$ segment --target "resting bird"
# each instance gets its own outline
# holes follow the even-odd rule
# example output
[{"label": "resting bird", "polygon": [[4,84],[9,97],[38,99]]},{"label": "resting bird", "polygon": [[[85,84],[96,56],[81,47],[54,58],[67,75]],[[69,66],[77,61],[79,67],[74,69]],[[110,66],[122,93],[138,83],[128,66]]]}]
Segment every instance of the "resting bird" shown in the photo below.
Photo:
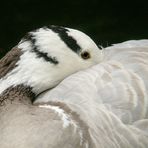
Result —
[{"label": "resting bird", "polygon": [[[59,137],[59,142],[56,136],[61,136],[60,135],[57,130],[55,137],[54,135],[52,139],[47,136],[51,135],[52,136],[51,132],[56,132],[53,130],[54,126],[59,128],[56,129],[58,130],[62,128],[62,124],[59,118],[56,113],[51,110],[46,111],[46,110],[32,105],[32,103],[36,98],[36,96],[46,90],[54,87],[62,81],[66,77],[71,74],[80,70],[85,69],[91,66],[101,62],[103,58],[102,50],[98,48],[91,38],[85,34],[77,30],[62,27],[58,26],[48,26],[50,27],[45,27],[29,32],[25,36],[5,57],[0,60],[0,129],[0,147],[5,148],[11,148],[9,147],[18,148],[34,148],[41,147],[45,148],[54,147],[60,147],[57,145],[61,144],[61,139],[63,142],[63,147],[71,147],[64,144],[67,144]],[[75,145],[79,145],[78,141],[72,138],[74,135],[70,136],[73,140],[68,144],[72,146],[75,141]],[[65,136],[67,136],[67,140],[70,138],[69,133]],[[79,138],[75,136],[76,139],[80,139]],[[49,132],[47,128],[50,128]],[[48,139],[46,142],[46,138]]]},{"label": "resting bird", "polygon": [[[23,53],[19,59],[17,55],[16,58],[23,62],[16,62],[12,59],[14,67],[16,70],[9,68],[5,71],[9,71],[5,77],[3,73],[1,84],[1,101],[2,105],[0,108],[0,147],[7,148],[11,147],[18,148],[36,148],[40,147],[47,148],[107,148],[147,148],[148,142],[148,113],[147,100],[148,84],[147,80],[148,70],[148,40],[142,40],[140,41],[130,41],[112,46],[104,49],[103,51],[96,48],[95,53],[91,55],[87,53],[83,62],[88,62],[83,68],[83,66],[63,77],[53,86],[52,83],[48,83],[50,78],[50,74],[42,79],[39,79],[35,76],[41,76],[40,69],[45,71],[41,74],[46,74],[47,64],[45,67],[37,60],[44,60],[43,56],[39,56],[41,52],[36,52],[35,57],[32,61],[33,66],[29,66],[28,59],[23,60]],[[22,49],[26,47],[23,51],[29,59],[32,59],[32,48],[36,51],[41,51],[40,46],[35,47],[33,46],[37,42],[29,36],[25,41],[21,41],[19,47]],[[84,37],[77,37],[78,33],[68,36],[72,37],[82,46],[90,45]],[[6,80],[12,75],[15,76],[14,81],[10,81]],[[91,57],[96,58],[91,64],[87,61]],[[65,39],[65,34],[62,32],[58,39],[63,40],[63,35]],[[54,55],[51,56],[54,61],[58,61],[58,58]],[[74,63],[70,63],[69,67],[73,66],[77,66],[74,59]],[[66,43],[69,49],[69,39],[62,43]],[[55,65],[50,63],[49,69],[51,70],[52,65],[55,69]],[[34,63],[36,69],[26,73],[25,72],[34,68]],[[79,70],[82,70],[68,77],[67,76]],[[11,67],[10,64],[2,65],[2,68],[6,66]],[[26,79],[25,74],[29,73],[30,74]],[[26,82],[20,84],[20,77],[22,78],[22,82]],[[80,58],[82,58],[80,54],[75,54]],[[46,51],[44,55],[50,55]],[[39,95],[37,99],[32,99],[38,95]],[[31,100],[35,100],[32,106]],[[19,63],[24,63],[20,66],[19,68]],[[11,84],[7,87],[6,83]],[[55,30],[51,32],[58,33]],[[29,48],[31,51],[26,52]],[[92,44],[96,46],[91,40]],[[14,74],[19,73],[18,76]],[[57,41],[54,45],[57,45]],[[41,80],[39,84],[38,80]],[[39,85],[33,85],[37,83]],[[46,92],[41,93],[46,90]],[[59,83],[59,85],[55,87]]]}]

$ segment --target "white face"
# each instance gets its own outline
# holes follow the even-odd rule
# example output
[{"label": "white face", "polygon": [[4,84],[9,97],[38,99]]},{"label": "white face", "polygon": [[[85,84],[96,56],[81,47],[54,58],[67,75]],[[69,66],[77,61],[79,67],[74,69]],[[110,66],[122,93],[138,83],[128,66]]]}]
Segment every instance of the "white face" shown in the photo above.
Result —
[{"label": "white face", "polygon": [[[11,83],[17,84],[24,83],[22,84],[28,85],[32,87],[34,92],[37,94],[45,90],[53,87],[56,85],[66,77],[71,74],[78,71],[89,67],[98,63],[102,60],[102,52],[96,45],[92,40],[92,39],[85,34],[77,30],[62,27],[52,26],[48,27],[50,28],[45,27],[31,32],[20,42],[18,46],[23,52],[21,57],[17,64],[18,66],[12,71],[10,73],[7,77]],[[16,79],[13,81],[14,77]]]}]

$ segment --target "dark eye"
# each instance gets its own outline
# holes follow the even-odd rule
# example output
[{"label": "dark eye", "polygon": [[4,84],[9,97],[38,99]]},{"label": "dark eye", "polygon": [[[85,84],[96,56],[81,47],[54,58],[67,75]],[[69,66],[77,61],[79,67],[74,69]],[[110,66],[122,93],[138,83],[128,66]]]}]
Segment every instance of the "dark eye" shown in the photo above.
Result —
[{"label": "dark eye", "polygon": [[84,59],[89,59],[90,58],[90,54],[86,51],[82,53],[81,52],[81,57]]}]

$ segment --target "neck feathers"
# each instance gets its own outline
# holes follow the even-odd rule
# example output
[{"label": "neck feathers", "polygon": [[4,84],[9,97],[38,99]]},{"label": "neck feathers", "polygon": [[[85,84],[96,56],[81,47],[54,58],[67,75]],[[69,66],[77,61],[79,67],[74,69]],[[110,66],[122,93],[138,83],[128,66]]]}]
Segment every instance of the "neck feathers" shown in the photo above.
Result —
[{"label": "neck feathers", "polygon": [[[5,76],[9,73],[17,66],[17,62],[18,62],[22,53],[21,49],[20,49],[16,47],[14,48],[12,48],[0,61],[0,77],[1,81],[0,90],[1,91],[0,98],[0,106],[5,105],[7,103],[11,103],[13,101],[18,101],[26,103],[31,103],[34,99],[35,95],[30,87],[27,87],[22,85],[12,86],[8,84],[6,86],[2,83],[4,82],[3,77],[5,80]],[[3,91],[3,88],[7,88],[5,89]]]},{"label": "neck feathers", "polygon": [[19,86],[11,87],[10,87],[7,89],[1,94],[0,95],[0,106],[5,106],[7,103],[18,102],[26,104],[30,103],[28,104],[31,104],[32,103],[35,97],[35,94],[33,93],[31,88],[29,87],[27,87],[23,85],[17,85]]}]

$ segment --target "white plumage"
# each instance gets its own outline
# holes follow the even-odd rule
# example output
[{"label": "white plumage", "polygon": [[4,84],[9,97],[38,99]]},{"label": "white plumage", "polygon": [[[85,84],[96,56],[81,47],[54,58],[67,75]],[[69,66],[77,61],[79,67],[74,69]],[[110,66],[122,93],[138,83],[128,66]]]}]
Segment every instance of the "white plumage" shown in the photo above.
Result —
[{"label": "white plumage", "polygon": [[[56,87],[50,91],[47,92],[38,97],[38,99],[35,103],[40,103],[44,104],[47,109],[46,103],[50,101],[56,102],[57,101],[63,102],[68,105],[71,109],[77,113],[84,122],[88,125],[91,138],[96,148],[148,148],[148,40],[144,40],[134,41],[135,40],[117,44],[112,46],[104,49],[104,59],[101,63],[90,68],[79,72],[70,76],[63,81]],[[43,105],[39,107],[45,107]]]},{"label": "white plumage", "polygon": [[100,50],[92,39],[85,34],[77,30],[56,26],[45,27],[40,28],[26,34],[19,44],[12,49],[8,54],[0,60],[0,132],[0,147],[5,148],[44,148],[74,148],[72,147],[81,148],[93,147],[91,143],[90,136],[88,132],[88,128],[84,121],[79,118],[78,114],[73,112],[66,104],[46,106],[35,106],[31,103],[36,99],[36,96],[46,90],[54,87],[62,81],[66,77],[78,71],[92,66],[101,62],[103,57],[101,48]]},{"label": "white plumage", "polygon": [[[0,94],[8,88],[12,86],[16,86],[21,84],[25,85],[30,86],[35,94],[38,94],[47,89],[51,88],[55,86],[62,80],[69,75],[80,70],[85,69],[95,64],[100,62],[102,59],[102,50],[100,50],[91,38],[82,32],[74,29],[67,28],[56,26],[51,26],[51,28],[44,27],[28,33],[15,48],[19,48],[22,54],[16,64],[16,67],[11,71],[0,79]],[[90,57],[86,59],[82,57],[84,53],[88,53]]]},{"label": "white plumage", "polygon": [[[103,50],[99,49],[93,41],[88,36],[81,32],[76,30],[57,26],[51,26],[38,29],[27,34],[15,48],[10,51],[0,62],[0,139],[0,147],[5,148],[42,148],[107,148],[148,148],[148,80],[148,40],[130,41],[114,45]],[[48,89],[52,89],[40,95],[32,106],[32,102],[38,94]]]}]

